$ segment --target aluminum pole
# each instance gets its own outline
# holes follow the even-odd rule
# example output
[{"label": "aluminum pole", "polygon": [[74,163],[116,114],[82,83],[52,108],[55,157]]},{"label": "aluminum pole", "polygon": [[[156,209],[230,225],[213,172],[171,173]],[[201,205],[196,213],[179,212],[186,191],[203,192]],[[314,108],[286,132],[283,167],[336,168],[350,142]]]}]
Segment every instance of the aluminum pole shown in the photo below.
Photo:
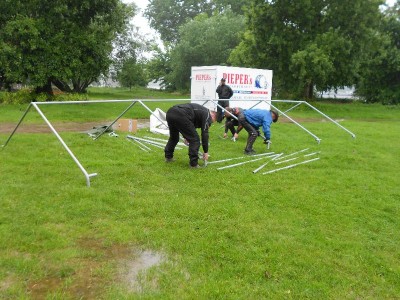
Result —
[{"label": "aluminum pole", "polygon": [[288,169],[294,167],[298,165],[307,163],[321,159],[318,157],[310,160],[309,160],[301,162],[291,165],[276,169],[266,172],[262,173],[263,175],[273,173],[281,170]]},{"label": "aluminum pole", "polygon": [[261,158],[252,159],[254,160],[249,160],[247,161],[234,164],[225,166],[223,167],[217,168],[217,170],[221,170],[234,167],[238,166],[252,162],[254,162],[262,159],[266,157],[259,157]]},{"label": "aluminum pole", "polygon": [[155,114],[154,113],[154,112],[140,100],[137,101],[145,108],[154,116],[164,125],[168,128],[169,128],[168,124],[167,124],[162,120]]},{"label": "aluminum pole", "polygon": [[96,140],[101,136],[114,124],[128,111],[131,109],[136,102],[137,101],[133,101],[117,118],[111,123],[100,133],[95,137],[92,139]]},{"label": "aluminum pole", "polygon": [[274,105],[270,104],[270,106],[277,110],[279,113],[283,115],[294,123],[308,133],[312,136],[314,137],[318,144],[320,143],[321,139],[314,134],[303,126],[293,119],[287,115],[283,112],[276,108]]},{"label": "aluminum pole", "polygon": [[134,139],[130,138],[127,137],[127,139],[132,141],[132,143],[136,145],[144,151],[147,152],[151,151],[152,149],[148,147],[139,141]]},{"label": "aluminum pole", "polygon": [[304,148],[306,149],[303,149],[299,151],[294,152],[290,154],[283,156],[277,159],[278,160],[279,160],[295,155],[299,153],[305,152],[306,151],[310,149],[308,148]]},{"label": "aluminum pole", "polygon": [[[226,159],[215,161],[208,162],[208,164],[212,164],[224,162],[228,161],[241,159],[250,157],[248,156],[243,156],[239,157]],[[263,156],[267,156],[268,154],[268,156],[274,154],[274,152],[269,152],[271,153],[266,153],[253,155],[253,157]]]},{"label": "aluminum pole", "polygon": [[[226,110],[225,108],[218,104],[218,101],[212,100],[208,100],[210,101],[217,105],[219,107],[224,111]],[[234,115],[228,111],[227,111],[229,115],[235,119],[236,120],[238,120],[238,118]]]},{"label": "aluminum pole", "polygon": [[32,106],[32,103],[30,103],[25,111],[23,115],[19,121],[17,125],[12,132],[6,141],[2,146],[2,148],[6,147],[8,143],[11,139],[14,134],[17,130],[20,125],[29,111]]},{"label": "aluminum pole", "polygon": [[305,101],[303,101],[303,102],[314,110],[316,111],[341,128],[347,132],[354,138],[356,138],[356,135],[352,132],[340,124],[336,121],[319,110],[307,102]]},{"label": "aluminum pole", "polygon": [[87,186],[90,187],[90,177],[96,176],[98,174],[96,173],[88,174],[88,173],[79,161],[75,156],[58,133],[51,124],[35,102],[31,102],[33,106],[49,127],[51,130],[56,136],[62,145],[69,154],[74,161],[78,166],[84,175],[86,179]]}]

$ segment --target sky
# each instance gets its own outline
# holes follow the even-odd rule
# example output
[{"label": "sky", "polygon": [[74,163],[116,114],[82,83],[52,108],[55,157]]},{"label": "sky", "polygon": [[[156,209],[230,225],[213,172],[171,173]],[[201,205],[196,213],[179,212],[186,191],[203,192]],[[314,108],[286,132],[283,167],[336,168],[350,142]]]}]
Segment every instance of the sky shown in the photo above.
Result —
[{"label": "sky", "polygon": [[[143,16],[143,12],[148,4],[148,0],[122,0],[122,2],[127,3],[132,3],[132,2],[136,4],[140,10],[140,12],[136,15],[132,21],[134,25],[140,27],[142,33],[151,35],[152,36],[158,37],[158,35],[156,31],[150,28],[150,27],[146,18],[144,17]],[[386,3],[390,6],[395,5],[393,4],[397,1],[395,0],[386,0]]]}]

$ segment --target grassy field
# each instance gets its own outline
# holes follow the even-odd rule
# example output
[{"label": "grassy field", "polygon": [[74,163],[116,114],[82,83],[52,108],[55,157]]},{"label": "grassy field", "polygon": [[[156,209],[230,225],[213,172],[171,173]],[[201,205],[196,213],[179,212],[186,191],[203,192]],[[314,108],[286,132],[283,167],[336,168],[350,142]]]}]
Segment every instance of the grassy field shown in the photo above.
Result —
[{"label": "grassy field", "polygon": [[[176,150],[176,162],[169,164],[164,163],[162,149],[153,148],[149,154],[141,150],[121,134],[118,138],[105,136],[95,142],[83,133],[61,132],[63,138],[90,173],[97,172],[89,189],[82,174],[52,134],[18,132],[0,154],[0,298],[9,299],[301,299],[397,299],[400,294],[400,219],[400,188],[398,182],[400,143],[400,107],[359,104],[335,104],[323,102],[314,104],[357,135],[356,139],[329,122],[322,122],[318,115],[303,108],[293,111],[292,116],[305,119],[303,125],[323,140],[319,145],[306,133],[290,122],[278,122],[272,126],[272,145],[270,151],[289,153],[309,148],[308,152],[321,151],[319,161],[268,175],[252,173],[264,160],[225,170],[217,170],[222,164],[211,164],[206,168],[194,170],[188,168],[187,150]],[[67,121],[112,120],[122,108],[84,105],[46,112],[51,120],[59,122]],[[241,156],[245,143],[244,132],[236,143],[221,138],[223,131],[220,124],[214,124],[210,133],[210,161]],[[0,124],[17,121],[22,112],[15,106],[3,104],[0,108]],[[92,99],[113,98],[111,90],[109,97],[99,89]],[[33,112],[26,121],[39,124],[40,119]],[[254,147],[260,153],[267,151],[260,140]],[[145,111],[135,110],[130,117],[145,117]],[[153,135],[143,128],[137,136]],[[0,134],[0,145],[7,138],[8,134]],[[149,103],[150,108],[160,107],[159,103]],[[270,163],[264,170],[270,170],[275,167]],[[161,104],[164,109],[172,104]]]}]

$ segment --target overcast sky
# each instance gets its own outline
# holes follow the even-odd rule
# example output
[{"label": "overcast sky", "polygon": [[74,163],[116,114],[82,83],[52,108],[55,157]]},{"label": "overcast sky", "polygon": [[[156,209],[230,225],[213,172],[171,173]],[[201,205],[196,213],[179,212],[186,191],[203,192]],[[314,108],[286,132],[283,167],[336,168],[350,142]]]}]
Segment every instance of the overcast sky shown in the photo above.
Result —
[{"label": "overcast sky", "polygon": [[[147,34],[149,34],[153,36],[158,36],[156,32],[149,27],[146,17],[145,19],[142,14],[146,7],[148,3],[148,0],[121,0],[125,3],[132,3],[132,2],[136,4],[140,10],[140,11],[135,17],[133,20],[133,24],[141,28],[141,32]],[[387,0],[386,3],[391,6],[397,1],[395,0]]]}]

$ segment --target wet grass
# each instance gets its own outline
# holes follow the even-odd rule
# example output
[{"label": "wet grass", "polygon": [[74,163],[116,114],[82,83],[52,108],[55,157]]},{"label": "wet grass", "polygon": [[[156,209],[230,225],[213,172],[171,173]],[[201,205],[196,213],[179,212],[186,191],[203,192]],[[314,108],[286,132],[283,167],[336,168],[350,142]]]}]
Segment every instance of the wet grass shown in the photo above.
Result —
[{"label": "wet grass", "polygon": [[[62,133],[64,139],[90,173],[97,172],[99,176],[92,178],[92,188],[86,188],[84,177],[53,135],[17,133],[6,148],[0,152],[0,298],[46,298],[59,299],[94,298],[115,299],[138,298],[188,299],[231,298],[239,299],[284,298],[344,299],[353,298],[394,299],[400,294],[399,242],[400,238],[400,189],[398,181],[400,142],[398,138],[400,111],[396,108],[387,112],[388,107],[374,105],[360,113],[356,104],[353,113],[348,105],[348,116],[355,116],[340,123],[358,135],[355,140],[332,124],[325,122],[305,123],[306,127],[322,139],[320,146],[307,134],[293,124],[280,122],[272,126],[272,151],[289,153],[306,148],[321,152],[319,161],[269,175],[251,174],[262,162],[257,162],[232,169],[217,171],[217,165],[209,165],[206,169],[189,170],[186,150],[176,150],[176,162],[165,165],[161,149],[146,154],[121,135],[117,138],[105,136],[95,141],[80,133]],[[236,143],[221,139],[222,128],[217,124],[211,128],[210,147],[211,160],[240,156],[245,143],[243,134]],[[130,288],[121,271],[136,260],[139,251],[151,251],[164,258],[160,264],[139,273],[135,289]],[[331,104],[325,104],[329,115],[340,114],[340,109]],[[259,153],[266,150],[259,140],[255,148]],[[137,135],[150,135],[145,129]],[[387,118],[378,117],[387,114]]]}]

